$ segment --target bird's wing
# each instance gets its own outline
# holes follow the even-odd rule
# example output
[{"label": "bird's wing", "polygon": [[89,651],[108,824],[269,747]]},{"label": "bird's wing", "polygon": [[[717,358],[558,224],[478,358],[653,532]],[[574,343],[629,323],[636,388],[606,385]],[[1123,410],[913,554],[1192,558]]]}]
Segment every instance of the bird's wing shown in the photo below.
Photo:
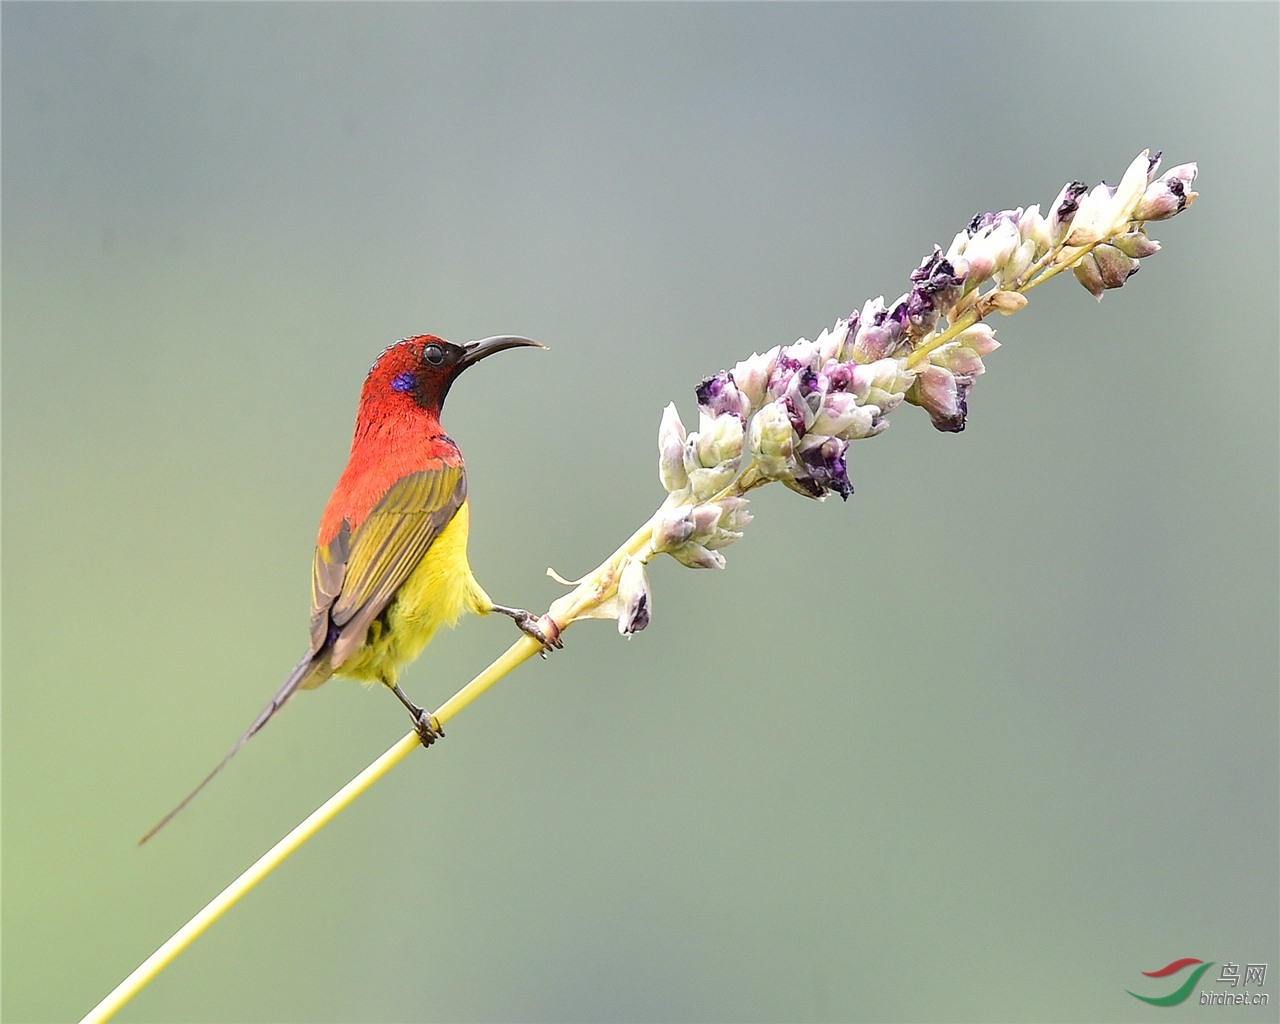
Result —
[{"label": "bird's wing", "polygon": [[398,480],[359,526],[352,531],[346,521],[332,542],[317,548],[313,562],[312,653],[319,651],[327,642],[333,642],[332,661],[335,670],[364,639],[371,624],[383,612],[441,532],[466,499],[466,477],[462,467],[446,466],[413,473]]}]

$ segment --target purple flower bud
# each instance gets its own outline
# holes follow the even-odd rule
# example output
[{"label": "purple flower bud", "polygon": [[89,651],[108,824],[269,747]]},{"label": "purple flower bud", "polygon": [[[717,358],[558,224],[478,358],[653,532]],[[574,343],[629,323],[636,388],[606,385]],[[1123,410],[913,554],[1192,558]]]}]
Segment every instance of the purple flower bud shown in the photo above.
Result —
[{"label": "purple flower bud", "polygon": [[1023,211],[1019,210],[1005,210],[975,215],[967,227],[966,232],[971,238],[1004,224],[1016,224]]},{"label": "purple flower bud", "polygon": [[1141,220],[1161,220],[1170,218],[1181,212],[1199,195],[1190,189],[1198,173],[1197,163],[1187,163],[1173,168],[1164,175],[1148,185],[1135,211],[1135,218]]},{"label": "purple flower bud", "polygon": [[1147,182],[1150,183],[1155,177],[1155,173],[1159,166],[1162,156],[1162,151],[1158,150],[1153,154],[1148,155]]},{"label": "purple flower bud", "polygon": [[789,347],[783,349],[777,358],[774,370],[770,378],[766,393],[766,398],[775,399],[786,393],[790,390],[794,376],[803,369],[808,368],[808,362],[792,357]]},{"label": "purple flower bud", "polygon": [[802,338],[780,351],[767,390],[767,397],[775,399],[791,391],[794,377],[803,371],[814,370],[819,363],[817,347],[815,343]]},{"label": "purple flower bud", "polygon": [[941,315],[935,298],[914,288],[909,297],[907,312],[908,320],[915,329],[922,333],[927,333],[935,327]]},{"label": "purple flower bud", "polygon": [[958,275],[954,266],[943,254],[941,248],[935,245],[933,252],[909,275],[915,287],[908,294],[905,311],[906,319],[918,332],[925,333],[934,329],[943,309],[953,304],[959,296],[964,282],[964,275]]},{"label": "purple flower bud", "polygon": [[807,430],[808,423],[811,422],[812,414],[806,402],[801,398],[788,394],[779,399],[777,403],[786,413],[791,428],[798,436],[803,436]]},{"label": "purple flower bud", "polygon": [[909,278],[914,284],[924,280],[928,280],[932,275],[933,269],[939,261],[945,261],[941,247],[935,244],[931,253],[924,257],[918,267],[910,273]]},{"label": "purple flower bud", "polygon": [[722,370],[714,375],[706,378],[696,388],[696,396],[699,407],[712,418],[728,413],[735,415],[744,423],[749,407],[749,401],[737,388],[732,373]]},{"label": "purple flower bud", "polygon": [[1066,236],[1079,209],[1079,202],[1088,190],[1087,185],[1079,180],[1066,184],[1053,204],[1053,212],[1049,223],[1051,237],[1055,240],[1060,240]]},{"label": "purple flower bud", "polygon": [[817,395],[819,402],[826,389],[824,380],[819,371],[806,367],[798,372],[795,379],[801,396],[809,400],[811,396]]},{"label": "purple flower bud", "polygon": [[855,375],[855,363],[837,362],[833,360],[825,364],[821,372],[826,381],[826,390],[828,395],[849,390]]},{"label": "purple flower bud", "polygon": [[911,279],[915,284],[906,301],[906,319],[920,334],[931,332],[945,308],[952,305],[960,296],[961,285],[964,285],[964,274],[956,274],[956,269],[942,254],[941,248],[934,246],[932,256],[925,257],[924,263],[911,272]]},{"label": "purple flower bud", "polygon": [[973,383],[972,377],[957,375],[940,366],[929,365],[920,372],[912,386],[906,393],[906,400],[925,409],[930,416],[935,429],[946,432],[959,432],[964,429],[967,413],[967,394]]},{"label": "purple flower bud", "polygon": [[806,367],[795,374],[792,378],[786,394],[780,399],[786,409],[793,428],[797,434],[803,436],[811,427],[818,410],[821,406],[825,391],[825,382],[820,374]]},{"label": "purple flower bud", "polygon": [[791,489],[810,497],[821,499],[834,490],[845,501],[854,490],[848,478],[845,458],[848,442],[842,439],[831,437],[813,437],[802,447],[797,456],[798,466],[794,476],[786,482]]}]

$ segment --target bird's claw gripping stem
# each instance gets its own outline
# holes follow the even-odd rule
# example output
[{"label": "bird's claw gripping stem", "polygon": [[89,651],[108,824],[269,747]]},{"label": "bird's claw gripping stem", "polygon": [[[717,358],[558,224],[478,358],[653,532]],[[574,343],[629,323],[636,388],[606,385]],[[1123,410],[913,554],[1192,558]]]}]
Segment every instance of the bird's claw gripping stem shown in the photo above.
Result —
[{"label": "bird's claw gripping stem", "polygon": [[410,700],[404,693],[397,684],[392,684],[393,691],[409,712],[414,723],[414,728],[424,747],[430,747],[435,740],[444,736],[444,731],[439,721],[436,717]]},{"label": "bird's claw gripping stem", "polygon": [[444,737],[444,732],[435,716],[423,710],[415,721],[414,727],[424,747],[430,747],[436,739]]},{"label": "bird's claw gripping stem", "polygon": [[497,605],[493,605],[493,610],[511,617],[521,631],[542,645],[541,656],[546,659],[548,649],[561,649],[563,644],[560,638],[560,627],[548,616],[539,617],[526,610]]}]

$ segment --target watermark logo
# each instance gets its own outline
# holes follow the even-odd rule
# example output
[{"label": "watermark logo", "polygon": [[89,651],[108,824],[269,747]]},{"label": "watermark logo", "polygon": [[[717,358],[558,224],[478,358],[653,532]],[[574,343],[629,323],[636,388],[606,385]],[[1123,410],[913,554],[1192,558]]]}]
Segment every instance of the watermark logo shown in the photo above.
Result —
[{"label": "watermark logo", "polygon": [[[1215,985],[1224,987],[1214,990],[1201,990],[1198,1001],[1199,1005],[1267,1005],[1270,997],[1264,992],[1248,992],[1249,985],[1259,988],[1264,984],[1267,968],[1267,964],[1246,964],[1242,967],[1237,963],[1226,961],[1221,966]],[[1171,962],[1159,970],[1142,972],[1146,977],[1158,979],[1171,978],[1190,967],[1195,967],[1178,987],[1167,995],[1147,996],[1125,989],[1132,997],[1155,1006],[1167,1007],[1179,1005],[1188,999],[1204,975],[1214,964],[1213,960],[1206,962],[1197,958],[1185,957]],[[1225,986],[1230,986],[1231,991],[1227,991]]]},{"label": "watermark logo", "polygon": [[1199,965],[1176,990],[1164,996],[1155,997],[1140,995],[1130,990],[1125,990],[1132,996],[1151,1005],[1162,1006],[1172,1006],[1180,1004],[1188,998],[1203,974],[1212,966],[1213,962],[1205,962],[1199,959],[1187,957],[1173,961],[1159,970],[1141,973],[1152,978],[1165,978],[1177,974],[1187,967],[1193,965]]}]

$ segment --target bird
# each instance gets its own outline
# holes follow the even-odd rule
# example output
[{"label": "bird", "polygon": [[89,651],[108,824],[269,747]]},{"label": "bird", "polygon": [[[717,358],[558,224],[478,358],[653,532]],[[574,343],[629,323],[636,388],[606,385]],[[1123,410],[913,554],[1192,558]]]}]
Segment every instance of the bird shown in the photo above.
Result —
[{"label": "bird", "polygon": [[409,699],[398,684],[398,672],[417,657],[441,626],[454,626],[463,611],[505,614],[546,649],[561,646],[556,629],[541,630],[538,617],[526,610],[495,604],[476,580],[468,563],[469,511],[465,465],[459,446],[444,432],[439,419],[446,396],[459,374],[492,354],[520,347],[546,347],[524,336],[502,335],[458,345],[434,335],[417,335],[388,346],[376,359],[362,387],[349,459],[321,516],[313,562],[310,642],[307,651],[265,707],[208,775],[138,841],[144,844],[173,819],[298,690],[314,689],[335,675],[385,684],[406,707],[425,746],[444,734],[430,714]]}]

